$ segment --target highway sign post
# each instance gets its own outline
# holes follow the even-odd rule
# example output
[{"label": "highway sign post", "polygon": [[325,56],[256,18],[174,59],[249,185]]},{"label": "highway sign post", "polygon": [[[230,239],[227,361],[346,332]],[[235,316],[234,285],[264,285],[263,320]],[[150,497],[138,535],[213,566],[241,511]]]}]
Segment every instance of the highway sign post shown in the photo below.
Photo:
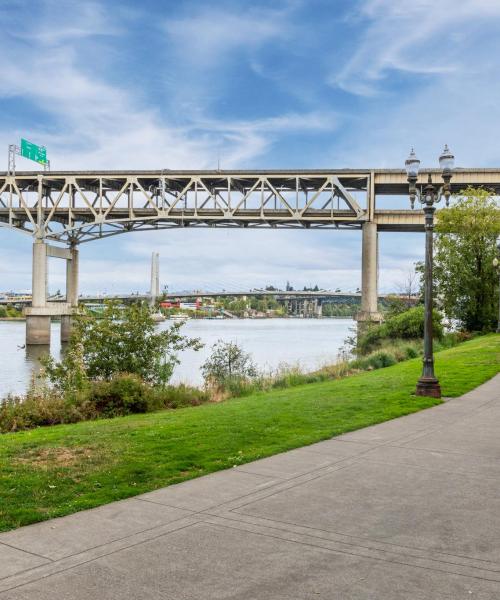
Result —
[{"label": "highway sign post", "polygon": [[8,152],[8,173],[14,175],[15,173],[15,156],[18,155],[43,165],[45,171],[50,170],[50,162],[47,158],[46,147],[35,144],[21,137],[21,145],[10,144]]}]

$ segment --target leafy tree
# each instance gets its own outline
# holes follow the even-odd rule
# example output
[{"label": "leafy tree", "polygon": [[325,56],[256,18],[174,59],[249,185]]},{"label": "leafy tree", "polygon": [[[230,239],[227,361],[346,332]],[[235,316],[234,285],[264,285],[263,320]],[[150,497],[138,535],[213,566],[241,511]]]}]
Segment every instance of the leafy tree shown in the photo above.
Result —
[{"label": "leafy tree", "polygon": [[435,245],[434,278],[437,294],[437,299],[446,315],[450,318],[457,319],[463,328],[469,331],[489,331],[495,328],[498,300],[498,280],[492,263],[496,253],[496,239],[500,232],[500,206],[497,199],[489,192],[483,189],[467,188],[454,206],[437,212],[437,219]]},{"label": "leafy tree", "polygon": [[201,367],[202,374],[206,383],[210,385],[215,385],[220,387],[224,387],[235,380],[246,380],[256,377],[258,373],[255,365],[252,360],[251,355],[247,353],[237,344],[233,342],[226,342],[222,340],[218,340],[212,347],[211,354]]},{"label": "leafy tree", "polygon": [[138,303],[122,308],[116,302],[106,303],[104,311],[96,318],[87,311],[75,316],[74,327],[68,349],[60,362],[56,362],[50,357],[45,358],[44,364],[49,380],[57,386],[67,390],[80,387],[85,380],[111,380],[114,375],[121,373],[135,374],[145,382],[155,385],[165,385],[172,375],[175,365],[179,363],[177,353],[188,348],[198,350],[201,346],[199,339],[186,337],[179,332],[184,323],[176,323],[167,330],[157,332],[149,308],[146,304]]},{"label": "leafy tree", "polygon": [[271,296],[267,298],[267,305],[268,309],[273,310],[275,310],[279,308],[279,304],[275,297],[273,296]]}]

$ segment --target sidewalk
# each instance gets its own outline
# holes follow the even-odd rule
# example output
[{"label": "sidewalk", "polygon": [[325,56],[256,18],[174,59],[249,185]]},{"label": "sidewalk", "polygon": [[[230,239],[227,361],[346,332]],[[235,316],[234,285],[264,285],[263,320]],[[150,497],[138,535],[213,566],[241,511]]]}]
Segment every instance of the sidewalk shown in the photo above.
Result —
[{"label": "sidewalk", "polygon": [[88,511],[0,534],[0,600],[148,600],[152,599],[191,600],[300,600],[321,599],[419,600],[500,599],[500,374],[494,379],[462,397],[430,409],[289,452]]}]

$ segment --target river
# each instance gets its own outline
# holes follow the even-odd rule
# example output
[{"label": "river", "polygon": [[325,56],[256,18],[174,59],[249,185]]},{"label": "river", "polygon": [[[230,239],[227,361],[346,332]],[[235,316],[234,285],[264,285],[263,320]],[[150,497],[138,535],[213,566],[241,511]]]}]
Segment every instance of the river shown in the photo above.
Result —
[{"label": "river", "polygon": [[[298,365],[304,370],[311,370],[336,361],[338,352],[344,341],[352,333],[355,322],[350,319],[265,319],[191,320],[187,321],[183,329],[184,334],[194,337],[199,337],[205,345],[201,351],[186,351],[180,355],[181,364],[176,367],[172,381],[200,385],[202,380],[199,368],[209,354],[212,345],[219,339],[236,342],[246,351],[250,353],[260,369],[269,371],[284,363],[291,365]],[[21,321],[5,322],[0,322],[0,340],[2,348],[2,358],[0,362],[0,398],[10,393],[21,393],[25,391],[34,370],[38,369],[38,360],[40,355],[47,352],[47,347],[35,347],[25,348],[25,323]],[[57,359],[60,351],[59,334],[59,323],[53,323],[51,334],[51,352]],[[165,328],[170,325],[167,320],[158,327]]]}]

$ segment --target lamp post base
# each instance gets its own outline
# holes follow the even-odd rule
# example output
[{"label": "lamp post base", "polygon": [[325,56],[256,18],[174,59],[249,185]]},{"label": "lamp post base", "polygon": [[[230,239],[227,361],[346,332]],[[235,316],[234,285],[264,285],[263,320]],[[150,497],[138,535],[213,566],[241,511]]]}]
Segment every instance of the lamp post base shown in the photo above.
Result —
[{"label": "lamp post base", "polygon": [[418,380],[415,394],[418,396],[424,396],[436,398],[441,398],[441,390],[438,379],[434,377],[422,377]]}]

